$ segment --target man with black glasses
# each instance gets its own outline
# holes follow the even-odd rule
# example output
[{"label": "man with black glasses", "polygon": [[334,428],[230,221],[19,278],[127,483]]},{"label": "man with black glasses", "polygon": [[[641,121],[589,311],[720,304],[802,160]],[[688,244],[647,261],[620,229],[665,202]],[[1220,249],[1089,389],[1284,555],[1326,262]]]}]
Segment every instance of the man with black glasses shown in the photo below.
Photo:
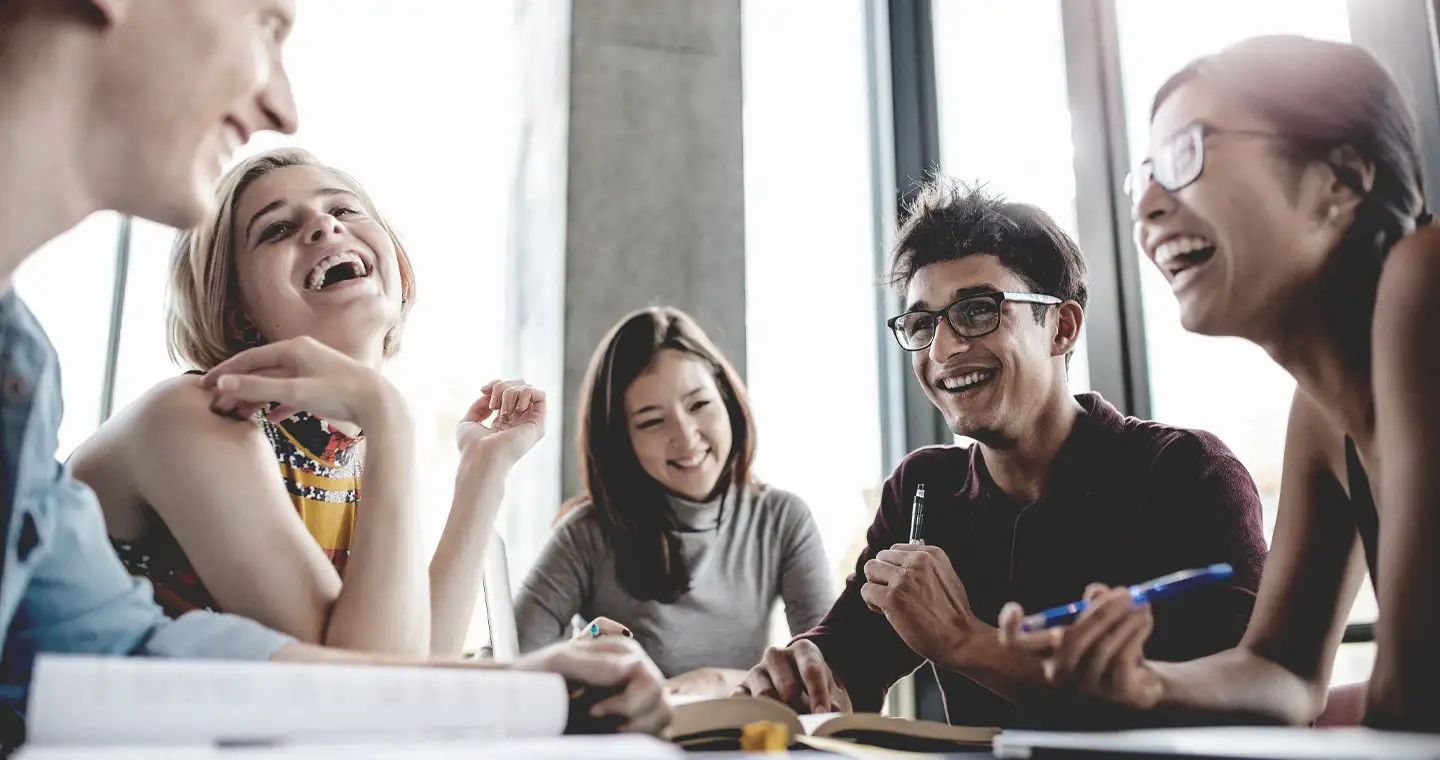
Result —
[{"label": "man with black glasses", "polygon": [[[1087,292],[1085,263],[1075,243],[1041,209],[1007,202],[961,184],[937,180],[924,187],[898,234],[889,277],[909,306],[887,324],[910,357],[917,380],[955,434],[975,440],[974,446],[931,446],[911,453],[888,480],[864,550],[845,590],[821,624],[785,647],[771,648],[738,691],[779,698],[804,711],[878,711],[890,684],[928,661],[937,674],[951,722],[970,725],[1099,727],[1125,724],[1131,718],[1099,705],[1084,704],[1048,684],[1040,660],[1001,649],[996,626],[1001,605],[1015,599],[1027,610],[1043,610],[1083,598],[1088,580],[1123,587],[1183,569],[1229,562],[1235,574],[1225,583],[1157,603],[1146,655],[1160,660],[1185,660],[1231,647],[1239,641],[1252,610],[1265,552],[1260,500],[1248,472],[1215,436],[1126,417],[1095,393],[1072,395],[1068,379],[1069,358],[1081,336]],[[924,507],[913,542],[912,516],[922,486]]]}]

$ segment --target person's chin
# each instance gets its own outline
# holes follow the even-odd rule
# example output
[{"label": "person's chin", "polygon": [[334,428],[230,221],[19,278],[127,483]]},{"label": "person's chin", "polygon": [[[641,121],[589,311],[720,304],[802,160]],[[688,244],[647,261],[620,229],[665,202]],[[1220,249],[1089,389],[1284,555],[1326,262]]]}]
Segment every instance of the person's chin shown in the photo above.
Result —
[{"label": "person's chin", "polygon": [[1230,335],[1231,331],[1226,328],[1221,317],[1225,310],[1223,305],[1215,302],[1192,298],[1182,305],[1180,311],[1180,322],[1183,329],[1193,334],[1216,337]]},{"label": "person's chin", "polygon": [[178,192],[179,184],[171,185],[170,192],[165,195],[144,199],[138,199],[126,208],[117,206],[116,210],[163,225],[182,230],[191,229],[201,224],[211,215],[215,201],[210,187],[200,187],[197,181],[190,193]]}]

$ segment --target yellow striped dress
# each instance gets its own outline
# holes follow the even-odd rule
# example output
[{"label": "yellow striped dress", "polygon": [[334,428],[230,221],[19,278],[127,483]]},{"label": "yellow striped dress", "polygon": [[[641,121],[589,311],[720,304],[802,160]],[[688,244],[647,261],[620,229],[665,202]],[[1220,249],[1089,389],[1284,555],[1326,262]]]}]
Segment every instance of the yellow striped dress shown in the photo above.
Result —
[{"label": "yellow striped dress", "polygon": [[[300,519],[342,577],[350,551],[363,468],[361,437],[351,437],[333,428],[323,420],[303,412],[274,424],[261,416],[257,418],[275,453],[279,473]],[[126,542],[111,540],[127,570],[152,582],[157,600],[172,618],[196,609],[221,610],[194,571],[191,563],[163,523],[157,522],[142,539]]]}]

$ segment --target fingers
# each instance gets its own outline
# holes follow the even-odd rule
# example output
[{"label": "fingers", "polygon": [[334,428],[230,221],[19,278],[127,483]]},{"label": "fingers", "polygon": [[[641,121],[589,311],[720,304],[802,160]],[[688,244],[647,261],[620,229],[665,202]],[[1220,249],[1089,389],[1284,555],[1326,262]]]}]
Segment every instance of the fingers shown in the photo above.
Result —
[{"label": "fingers", "polygon": [[482,387],[481,395],[467,410],[461,422],[479,423],[489,418],[492,413],[492,387],[500,381],[492,381]]},{"label": "fingers", "polygon": [[999,618],[999,636],[1002,646],[1016,650],[1049,657],[1058,646],[1062,633],[1060,629],[1047,629],[1027,632],[1021,629],[1024,612],[1019,604],[1010,601],[1002,608]]},{"label": "fingers", "polygon": [[1057,681],[1068,681],[1078,673],[1081,663],[1094,655],[1093,649],[1103,641],[1114,636],[1119,626],[1127,617],[1136,614],[1128,589],[1112,589],[1093,600],[1075,623],[1066,630],[1054,657]]},{"label": "fingers", "polygon": [[276,342],[245,350],[222,362],[205,373],[202,381],[206,387],[216,387],[218,379],[230,375],[248,375],[267,370],[293,370],[298,364],[299,354],[308,349],[307,342],[312,340],[304,337]]},{"label": "fingers", "polygon": [[219,392],[211,407],[229,402],[233,404],[248,403],[254,405],[262,404],[273,401],[285,404],[303,404],[302,390],[303,386],[300,380],[293,378],[268,377],[259,375],[230,374],[218,377],[214,383]]},{"label": "fingers", "polygon": [[[872,583],[884,585],[890,585],[901,578],[903,570],[898,566],[878,558],[866,562],[863,568],[866,579]],[[887,552],[881,552],[882,556]]]},{"label": "fingers", "polygon": [[762,658],[762,665],[774,689],[774,697],[780,701],[793,706],[799,704],[803,686],[796,676],[793,652],[787,648],[769,647]]},{"label": "fingers", "polygon": [[830,712],[837,711],[841,708],[832,698],[835,688],[835,683],[831,672],[819,648],[812,642],[802,639],[789,647],[793,655],[794,662],[804,688],[810,712]]},{"label": "fingers", "polygon": [[[1137,614],[1132,614],[1123,618],[1108,636],[1098,641],[1086,657],[1082,658],[1077,667],[1076,680],[1081,688],[1091,693],[1107,693],[1118,683],[1118,670],[1135,661],[1127,658],[1132,652],[1138,635],[1143,633],[1148,637],[1148,623],[1151,618],[1137,610]],[[1142,647],[1144,639],[1139,639]]]},{"label": "fingers", "polygon": [[742,696],[747,695],[770,698],[779,700],[778,691],[769,676],[768,671],[763,663],[751,669],[739,685],[732,691],[731,696]]},{"label": "fingers", "polygon": [[645,658],[631,655],[621,667],[621,681],[624,686],[620,693],[599,702],[590,709],[591,716],[595,718],[614,716],[624,719],[620,731],[656,734],[670,723],[670,711],[664,700],[663,684],[654,666]]},{"label": "fingers", "polygon": [[266,415],[267,419],[274,423],[282,421],[300,412],[300,408],[293,405],[281,404],[268,411]]},{"label": "fingers", "polygon": [[618,636],[628,638],[633,638],[633,633],[625,626],[611,619],[604,617],[597,617],[588,625],[576,634],[575,638],[582,639],[600,638],[606,636]]},{"label": "fingers", "polygon": [[540,658],[542,669],[558,673],[575,681],[598,687],[610,687],[622,684],[626,678],[627,657],[636,656],[644,658],[643,652],[630,640],[614,637],[603,637],[599,639],[575,641],[554,645],[550,651],[541,650],[546,656]]},{"label": "fingers", "polygon": [[861,598],[873,612],[884,614],[884,606],[888,599],[889,590],[888,586],[872,583],[867,583],[862,585],[861,590]]},{"label": "fingers", "polygon": [[495,415],[497,421],[514,422],[510,418],[523,415],[534,410],[543,412],[544,392],[537,389],[521,380],[492,380],[482,387],[481,397],[470,408],[465,416],[466,421],[482,422]]},{"label": "fingers", "polygon": [[1086,587],[1081,598],[1087,602],[1092,602],[1111,588],[1103,583],[1089,583]]}]

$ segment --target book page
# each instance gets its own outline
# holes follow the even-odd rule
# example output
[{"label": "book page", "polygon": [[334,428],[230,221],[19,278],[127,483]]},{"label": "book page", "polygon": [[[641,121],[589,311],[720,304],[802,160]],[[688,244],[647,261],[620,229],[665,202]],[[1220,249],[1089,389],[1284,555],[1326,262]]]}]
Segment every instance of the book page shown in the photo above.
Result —
[{"label": "book page", "polygon": [[539,737],[560,735],[567,719],[568,699],[563,678],[553,674],[437,667],[391,667],[42,655],[37,660],[30,693],[27,738],[33,745],[240,744],[292,739],[342,740],[349,734],[458,731],[492,737]]},{"label": "book page", "polygon": [[804,733],[808,735],[815,735],[817,731],[822,726],[829,721],[843,716],[847,713],[832,712],[830,713],[806,714],[799,715],[800,722],[804,729]]}]

